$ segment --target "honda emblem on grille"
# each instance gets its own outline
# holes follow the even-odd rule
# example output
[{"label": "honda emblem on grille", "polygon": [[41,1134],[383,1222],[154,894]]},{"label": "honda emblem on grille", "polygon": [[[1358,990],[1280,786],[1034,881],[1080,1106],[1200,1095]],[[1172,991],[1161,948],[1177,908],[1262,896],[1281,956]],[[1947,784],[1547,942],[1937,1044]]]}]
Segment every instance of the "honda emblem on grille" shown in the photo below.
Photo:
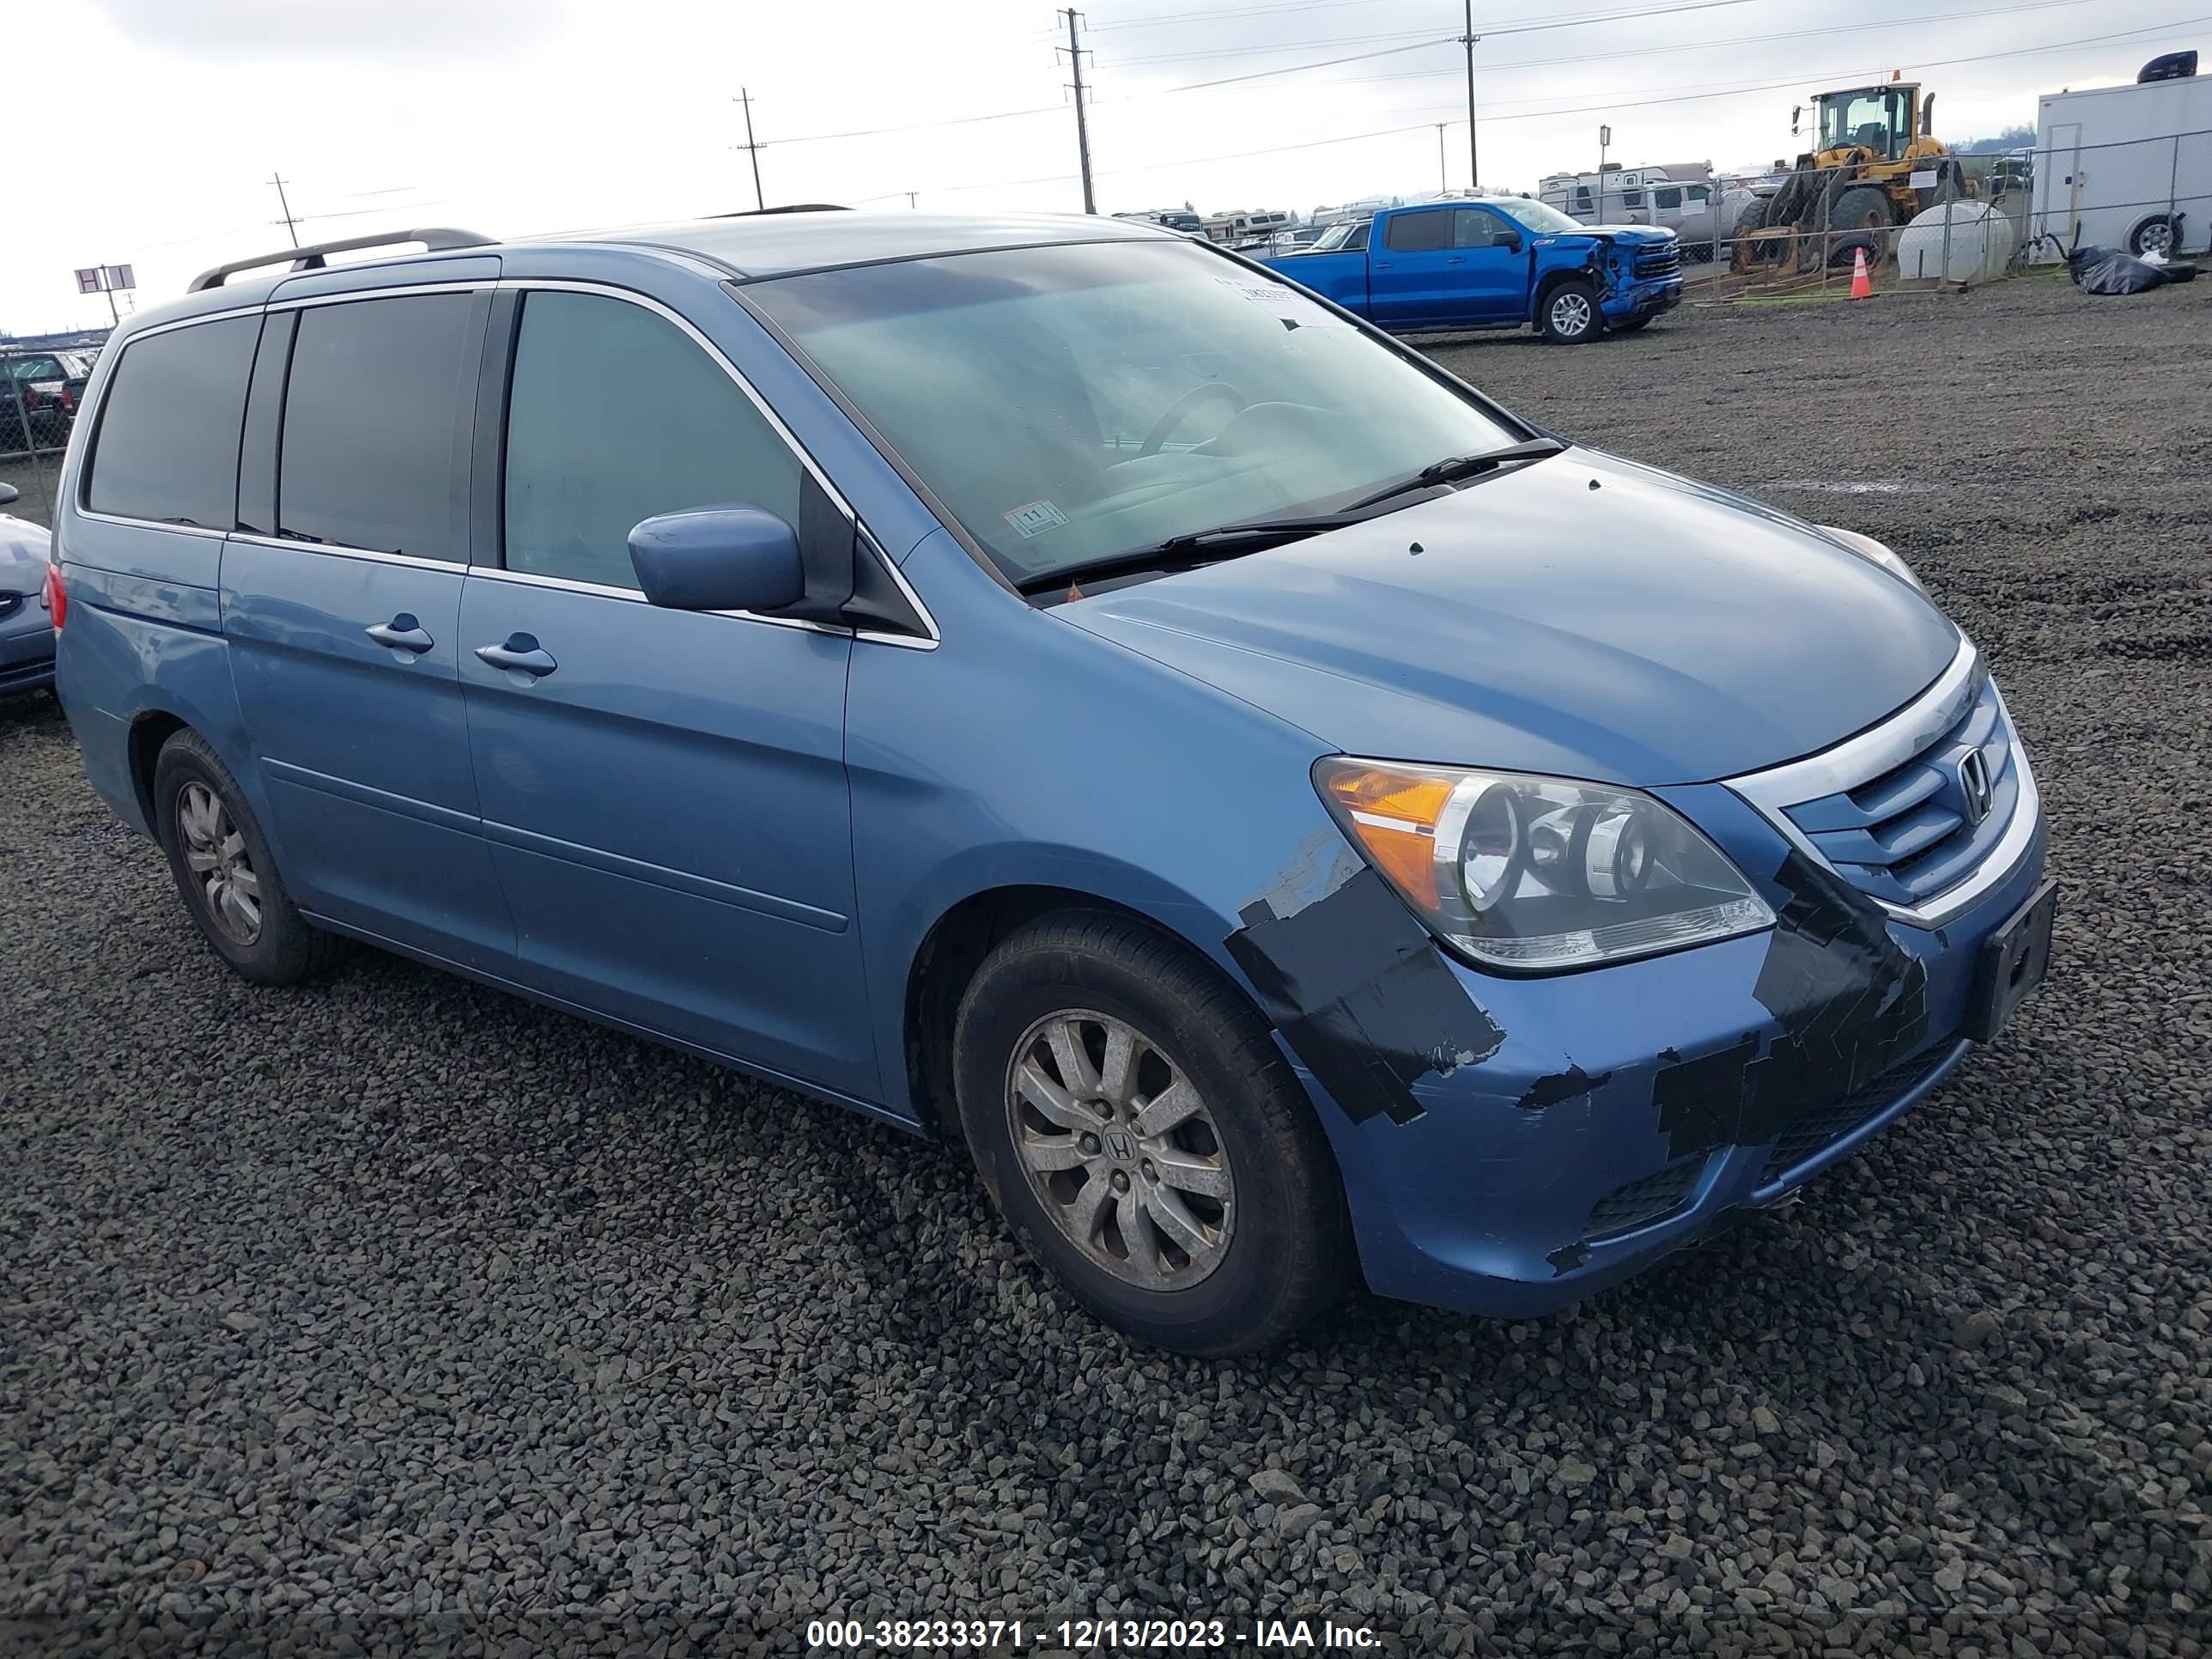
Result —
[{"label": "honda emblem on grille", "polygon": [[1978,749],[1968,751],[1958,763],[1958,777],[1969,822],[1978,825],[1986,819],[1991,811],[1993,793],[1986,763],[1981,751]]}]

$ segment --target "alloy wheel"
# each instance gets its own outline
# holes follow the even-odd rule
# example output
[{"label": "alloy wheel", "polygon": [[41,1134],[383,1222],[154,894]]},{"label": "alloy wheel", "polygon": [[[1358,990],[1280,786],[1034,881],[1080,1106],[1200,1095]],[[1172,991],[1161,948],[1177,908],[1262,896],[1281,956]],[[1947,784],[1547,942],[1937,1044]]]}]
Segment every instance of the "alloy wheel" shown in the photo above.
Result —
[{"label": "alloy wheel", "polygon": [[1155,1291],[1178,1291],[1200,1282],[1221,1265],[1233,1235],[1236,1212],[1233,1175],[1211,1110],[1186,1072],[1150,1037],[1122,1019],[1087,1010],[1054,1012],[1031,1025],[1016,1047],[1007,1071],[1006,1108],[1012,1144],[1033,1192],[1058,1229],[1091,1263],[1123,1282]]},{"label": "alloy wheel", "polygon": [[1589,300],[1580,293],[1568,293],[1555,298],[1551,308],[1551,320],[1554,331],[1561,336],[1569,337],[1579,336],[1590,325],[1592,307]]},{"label": "alloy wheel", "polygon": [[220,797],[207,785],[196,780],[186,783],[177,796],[176,824],[183,854],[211,921],[230,940],[249,947],[258,940],[262,929],[260,884],[247,852],[243,835],[232,821]]}]

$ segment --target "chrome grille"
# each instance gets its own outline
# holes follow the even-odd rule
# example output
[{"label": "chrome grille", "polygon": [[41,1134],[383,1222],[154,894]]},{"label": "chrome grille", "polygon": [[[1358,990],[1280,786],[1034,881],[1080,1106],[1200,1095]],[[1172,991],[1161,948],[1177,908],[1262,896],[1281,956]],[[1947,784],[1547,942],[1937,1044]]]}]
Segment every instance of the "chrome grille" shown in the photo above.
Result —
[{"label": "chrome grille", "polygon": [[[2040,805],[2033,773],[2002,701],[1971,644],[1963,641],[1952,664],[1929,689],[1884,722],[1822,753],[1729,781],[1729,787],[1762,812],[1794,845],[1880,902],[1891,915],[1919,926],[1940,927],[1978,902],[2027,856],[2040,828]],[[1987,813],[1977,818],[1967,775],[1978,764],[1986,791]]]},{"label": "chrome grille", "polygon": [[[2018,805],[2019,777],[2012,763],[2013,744],[1995,686],[1985,680],[1957,722],[1905,762],[1851,788],[1786,807],[1787,815],[1826,860],[1856,887],[1893,903],[1907,907],[1940,893],[1970,873],[1992,851]],[[1975,819],[1961,772],[1968,755],[1979,755],[1989,787],[1984,817]]]},{"label": "chrome grille", "polygon": [[1638,280],[1648,280],[1665,277],[1678,273],[1682,264],[1679,246],[1671,243],[1663,247],[1636,255],[1634,269]]}]

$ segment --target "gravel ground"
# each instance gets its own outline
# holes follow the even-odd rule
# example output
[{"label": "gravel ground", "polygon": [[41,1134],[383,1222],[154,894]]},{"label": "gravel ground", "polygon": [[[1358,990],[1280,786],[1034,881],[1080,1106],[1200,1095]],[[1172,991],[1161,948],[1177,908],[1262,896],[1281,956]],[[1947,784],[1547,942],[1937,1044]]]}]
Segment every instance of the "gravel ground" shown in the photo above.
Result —
[{"label": "gravel ground", "polygon": [[1132,1352],[1079,1314],[1006,1241],[959,1155],[401,962],[363,952],[316,989],[268,994],[228,977],[190,935],[160,864],[90,794],[51,703],[0,717],[0,861],[14,876],[0,975],[0,1642],[49,1653],[296,1650],[797,1651],[809,1615],[1160,1613],[1336,1616],[1412,1652],[2201,1654],[2211,1635],[2212,1126],[2206,1121],[2212,651],[2208,420],[2212,284],[2117,301],[2033,282],[1972,296],[1676,315],[1644,335],[1565,351],[1503,337],[1439,349],[1454,367],[1561,430],[1889,538],[1990,652],[2039,763],[2066,893],[2053,979],[2003,1040],[1808,1198],[1555,1319],[1489,1324],[1362,1298],[1305,1345],[1241,1365]]}]

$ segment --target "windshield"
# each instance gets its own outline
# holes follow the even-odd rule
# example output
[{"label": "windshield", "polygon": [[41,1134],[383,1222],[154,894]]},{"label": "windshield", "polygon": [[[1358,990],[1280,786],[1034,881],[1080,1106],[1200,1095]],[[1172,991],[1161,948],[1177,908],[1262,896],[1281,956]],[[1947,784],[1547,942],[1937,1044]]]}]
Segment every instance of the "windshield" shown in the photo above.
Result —
[{"label": "windshield", "polygon": [[1310,245],[1310,252],[1323,252],[1334,251],[1342,248],[1352,237],[1355,230],[1362,228],[1365,222],[1345,222],[1326,228]]},{"label": "windshield", "polygon": [[1881,87],[1830,95],[1820,102],[1820,149],[1824,151],[1859,145],[1887,156],[1902,152],[1899,142],[1905,124],[1905,93],[1894,88]]},{"label": "windshield", "polygon": [[1191,244],[1162,240],[1015,249],[841,269],[751,284],[745,290],[856,405],[970,535],[1017,583],[1231,522],[1332,508],[1443,458],[1494,449],[1525,435],[1290,286]]},{"label": "windshield", "polygon": [[1583,228],[1578,222],[1544,203],[1534,199],[1513,199],[1488,202],[1485,204],[1512,217],[1533,234],[1544,235],[1571,233]]}]

